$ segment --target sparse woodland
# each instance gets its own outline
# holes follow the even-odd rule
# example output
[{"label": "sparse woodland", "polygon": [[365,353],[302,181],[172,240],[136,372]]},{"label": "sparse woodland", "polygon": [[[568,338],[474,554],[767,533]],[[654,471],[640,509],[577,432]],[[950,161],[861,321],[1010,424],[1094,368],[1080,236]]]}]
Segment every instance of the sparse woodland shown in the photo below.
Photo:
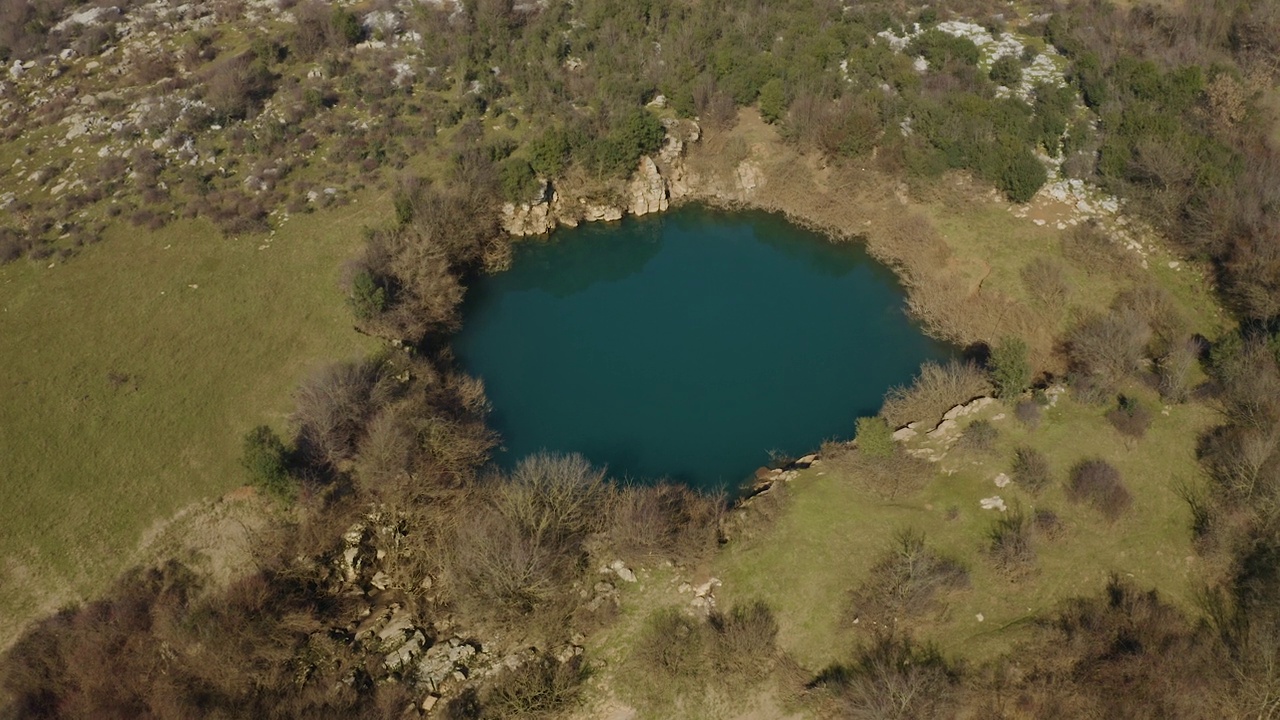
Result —
[{"label": "sparse woodland", "polygon": [[[378,356],[326,368],[298,388],[288,438],[260,428],[246,437],[245,471],[279,503],[281,523],[259,549],[256,569],[224,588],[211,588],[179,561],[129,572],[102,598],[63,611],[28,630],[0,663],[7,718],[406,717],[437,695],[432,717],[552,717],[577,709],[593,658],[556,652],[617,621],[618,607],[597,589],[600,565],[705,564],[725,538],[726,501],[673,485],[619,486],[579,457],[533,456],[505,475],[485,465],[495,444],[482,384],[458,370],[448,347],[468,280],[505,262],[511,247],[496,224],[500,204],[528,200],[544,180],[609,191],[663,142],[653,98],[666,98],[661,112],[726,126],[751,105],[791,143],[832,163],[858,160],[909,179],[962,171],[1014,201],[1026,201],[1047,181],[1040,154],[1062,159],[1065,173],[1107,187],[1188,254],[1211,264],[1220,298],[1240,322],[1238,331],[1214,339],[1192,335],[1167,293],[1156,287],[1121,292],[1106,311],[1073,318],[1058,348],[1073,396],[1105,407],[1116,431],[1137,444],[1151,424],[1152,409],[1121,393],[1140,382],[1167,403],[1208,402],[1222,414],[1196,450],[1212,493],[1187,492],[1196,548],[1229,558],[1227,573],[1206,579],[1198,617],[1117,576],[1100,596],[1079,598],[1036,620],[1033,641],[983,664],[912,639],[912,622],[971,577],[925,536],[903,532],[861,586],[848,588],[848,621],[881,623],[875,638],[827,668],[801,668],[777,648],[778,620],[767,605],[747,602],[701,618],[661,613],[648,620],[625,667],[681,693],[725,692],[776,681],[787,701],[818,717],[1182,718],[1274,716],[1280,702],[1280,214],[1280,170],[1264,93],[1278,82],[1280,4],[1239,0],[1179,6],[1044,2],[1029,30],[1067,59],[1069,87],[1036,87],[1028,103],[996,89],[1021,77],[1018,63],[980,71],[973,42],[928,29],[899,54],[874,39],[878,32],[959,17],[1002,31],[1001,3],[965,0],[927,9],[901,0],[858,3],[580,0],[536,5],[497,0],[414,6],[404,28],[423,37],[406,76],[388,56],[353,51],[384,33],[362,21],[385,3],[346,9],[286,1],[297,20],[284,35],[236,25],[243,3],[215,2],[218,22],[183,35],[180,52],[135,64],[120,84],[200,100],[164,120],[197,155],[217,153],[219,168],[148,149],[159,116],[112,131],[129,152],[103,155],[94,182],[65,194],[15,197],[0,220],[0,261],[73,255],[109,221],[162,226],[180,213],[208,219],[229,234],[267,230],[281,215],[341,199],[354,185],[382,185],[395,195],[395,216],[373,227],[343,278],[358,329],[388,341]],[[991,362],[924,367],[915,386],[891,392],[879,417],[859,422],[860,447],[830,447],[831,462],[858,470],[892,498],[928,469],[893,443],[892,429],[995,391],[1015,405],[1017,421],[1034,428],[1043,413],[1025,342],[997,337]],[[436,685],[386,659],[390,649],[360,626],[390,606],[430,643],[450,638],[524,649],[523,662]],[[94,28],[53,30],[73,4],[0,0],[0,60],[41,62],[69,47],[86,57],[113,42],[113,24],[144,11],[125,2]],[[1063,483],[1070,501],[1113,521],[1134,510],[1124,476],[1103,458],[1053,470],[1034,448],[1016,450],[1011,481],[1032,493]],[[1017,574],[1034,564],[1037,544],[1055,533],[1055,516],[1016,509],[992,529],[984,551],[1001,571]],[[1111,270],[1125,262],[1095,227],[1079,226],[1062,240],[1064,257]],[[1050,307],[1068,291],[1056,259],[1027,266],[1022,279]],[[5,131],[10,143],[60,122],[67,102],[51,101]],[[963,452],[990,453],[992,431],[972,424]]]}]

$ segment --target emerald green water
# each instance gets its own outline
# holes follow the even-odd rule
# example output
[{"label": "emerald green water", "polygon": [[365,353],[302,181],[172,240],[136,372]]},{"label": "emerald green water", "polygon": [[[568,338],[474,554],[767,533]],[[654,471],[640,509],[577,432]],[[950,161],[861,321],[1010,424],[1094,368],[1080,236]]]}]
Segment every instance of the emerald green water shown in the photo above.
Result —
[{"label": "emerald green water", "polygon": [[519,244],[510,270],[477,280],[464,302],[464,327],[453,345],[466,370],[483,378],[494,409],[491,420],[504,439],[496,460],[504,467],[539,449],[579,453],[609,469],[611,477],[649,480],[664,477],[705,488],[736,487],[775,452],[797,456],[817,448],[825,438],[850,438],[856,417],[876,412],[888,387],[909,381],[923,360],[948,356],[949,348],[924,336],[905,314],[904,293],[892,274],[854,245],[838,246],[775,215],[758,212],[727,213],[692,206],[654,217],[557,232],[550,241]]}]

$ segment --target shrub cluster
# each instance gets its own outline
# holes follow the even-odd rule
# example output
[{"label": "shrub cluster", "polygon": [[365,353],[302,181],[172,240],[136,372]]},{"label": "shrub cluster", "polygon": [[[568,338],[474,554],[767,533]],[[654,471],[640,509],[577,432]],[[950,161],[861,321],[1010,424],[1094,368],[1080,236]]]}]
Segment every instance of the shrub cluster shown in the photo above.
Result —
[{"label": "shrub cluster", "polygon": [[923,533],[909,528],[896,533],[894,547],[876,562],[865,581],[851,592],[848,617],[867,629],[892,628],[899,622],[922,615],[932,609],[940,594],[950,590],[969,587],[969,571],[956,561],[940,554],[934,549],[926,545]]},{"label": "shrub cluster", "polygon": [[1071,468],[1067,490],[1067,496],[1071,501],[1090,504],[1110,519],[1115,520],[1127,511],[1132,504],[1132,496],[1122,483],[1120,472],[1112,465],[1101,459],[1083,460]]}]

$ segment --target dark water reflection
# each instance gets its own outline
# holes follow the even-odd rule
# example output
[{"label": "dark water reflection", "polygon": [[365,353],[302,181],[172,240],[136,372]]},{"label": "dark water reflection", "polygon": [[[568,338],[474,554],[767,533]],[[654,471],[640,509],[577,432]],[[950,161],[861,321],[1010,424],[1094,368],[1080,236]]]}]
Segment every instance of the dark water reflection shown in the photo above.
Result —
[{"label": "dark water reflection", "polygon": [[580,452],[618,477],[641,479],[668,477],[702,487],[735,486],[774,451],[794,455],[816,448],[825,437],[850,437],[855,417],[876,411],[887,388],[908,381],[923,360],[948,356],[951,349],[924,336],[904,313],[904,295],[893,275],[854,245],[836,246],[780,217],[760,212],[726,213],[691,206],[654,218],[605,225],[592,224],[518,247],[511,270],[476,282],[464,307],[465,325],[454,345],[467,370],[484,378],[506,450],[496,459],[505,466],[538,449]]}]

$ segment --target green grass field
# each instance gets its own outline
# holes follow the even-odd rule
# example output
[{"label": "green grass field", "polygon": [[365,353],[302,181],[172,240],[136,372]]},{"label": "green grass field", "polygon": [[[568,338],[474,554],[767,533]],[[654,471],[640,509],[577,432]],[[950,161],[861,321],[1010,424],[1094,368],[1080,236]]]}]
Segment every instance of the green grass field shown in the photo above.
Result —
[{"label": "green grass field", "polygon": [[[1193,452],[1197,433],[1216,418],[1205,406],[1174,406],[1164,416],[1155,397],[1142,396],[1158,410],[1147,436],[1130,446],[1102,417],[1107,408],[1080,405],[1064,396],[1034,431],[1024,428],[1002,404],[986,410],[1001,434],[993,451],[952,450],[940,464],[937,477],[918,493],[888,501],[862,489],[856,478],[827,462],[804,472],[788,488],[788,505],[770,532],[730,546],[717,567],[725,602],[763,598],[778,611],[781,646],[812,670],[843,657],[865,633],[845,621],[849,592],[863,580],[873,564],[890,548],[896,531],[909,527],[925,532],[927,543],[962,562],[970,571],[971,587],[948,594],[936,616],[912,624],[923,639],[935,641],[945,653],[979,661],[1007,651],[1026,631],[1025,621],[1051,610],[1066,598],[1097,593],[1113,572],[1132,579],[1141,588],[1154,588],[1186,610],[1194,610],[1194,584],[1204,569],[1191,544],[1190,511],[1178,494],[1179,483],[1195,484],[1200,478]],[[999,494],[1010,507],[1053,510],[1064,527],[1055,537],[1036,540],[1037,559],[1030,573],[1016,578],[997,570],[987,553],[987,533],[999,511],[981,509],[978,500]],[[1126,515],[1112,523],[1091,507],[1069,503],[1062,490],[1070,467],[1080,459],[1102,457],[1119,468],[1135,503]],[[1037,498],[1014,485],[997,489],[992,479],[1010,469],[1013,448],[1023,443],[1038,448],[1049,457],[1055,483]]]},{"label": "green grass field", "polygon": [[0,638],[7,643],[20,623],[102,588],[127,562],[145,531],[192,501],[221,494],[245,482],[238,464],[240,436],[253,424],[268,423],[284,428],[292,388],[313,368],[328,360],[367,354],[375,343],[355,333],[337,283],[340,266],[361,243],[360,226],[379,222],[388,210],[384,198],[366,198],[363,203],[291,218],[273,237],[223,238],[205,223],[177,222],[156,233],[116,224],[104,241],[64,264],[18,262],[0,269],[0,450],[5,522],[0,529]]}]

